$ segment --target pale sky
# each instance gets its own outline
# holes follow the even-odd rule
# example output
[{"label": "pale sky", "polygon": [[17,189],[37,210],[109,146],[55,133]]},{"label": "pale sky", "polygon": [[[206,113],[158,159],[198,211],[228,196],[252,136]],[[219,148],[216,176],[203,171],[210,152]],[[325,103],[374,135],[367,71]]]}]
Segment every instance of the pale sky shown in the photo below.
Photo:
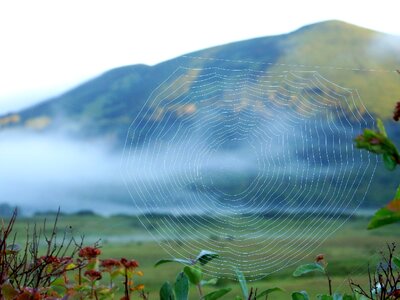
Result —
[{"label": "pale sky", "polygon": [[0,114],[19,109],[66,90],[87,79],[118,66],[141,63],[152,65],[171,58],[193,51],[230,42],[290,32],[304,25],[330,19],[337,19],[390,34],[400,35],[400,20],[397,1],[382,0],[378,1],[338,0],[333,1],[313,0],[259,0],[236,1],[232,0],[203,0],[199,1],[181,0],[39,0],[0,0]]}]

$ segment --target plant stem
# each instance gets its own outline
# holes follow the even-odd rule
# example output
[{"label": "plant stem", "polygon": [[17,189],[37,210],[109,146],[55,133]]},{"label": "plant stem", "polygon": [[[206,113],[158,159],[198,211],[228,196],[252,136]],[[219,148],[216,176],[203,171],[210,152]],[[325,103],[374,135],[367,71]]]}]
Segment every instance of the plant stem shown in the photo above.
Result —
[{"label": "plant stem", "polygon": [[94,295],[94,280],[91,285],[91,294],[90,298],[92,299]]},{"label": "plant stem", "polygon": [[82,271],[81,267],[79,267],[78,272],[78,283],[80,287],[82,283]]},{"label": "plant stem", "polygon": [[128,300],[130,299],[129,293],[128,280],[128,271],[126,267],[125,270],[125,279],[124,283],[125,293],[125,299]]},{"label": "plant stem", "polygon": [[203,297],[203,292],[200,284],[200,282],[197,286],[200,298],[201,300]]},{"label": "plant stem", "polygon": [[325,269],[325,274],[328,280],[329,291],[329,295],[332,296],[332,284],[331,279],[327,271]]},{"label": "plant stem", "polygon": [[97,291],[94,291],[94,295],[96,300],[98,300],[98,298]]}]

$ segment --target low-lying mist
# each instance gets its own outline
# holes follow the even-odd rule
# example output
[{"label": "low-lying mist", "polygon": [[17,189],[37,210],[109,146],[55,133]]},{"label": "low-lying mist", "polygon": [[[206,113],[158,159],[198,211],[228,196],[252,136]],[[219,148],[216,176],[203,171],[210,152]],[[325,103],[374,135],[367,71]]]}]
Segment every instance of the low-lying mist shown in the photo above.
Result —
[{"label": "low-lying mist", "polygon": [[119,205],[110,201],[111,192],[121,191],[120,196],[126,195],[122,189],[122,183],[118,172],[120,159],[118,153],[112,152],[108,144],[97,142],[78,142],[56,134],[48,134],[44,135],[13,132],[0,133],[0,202],[21,207],[22,213],[29,214],[36,211],[56,210],[60,206],[62,211],[70,211],[91,210],[108,214],[120,211]]},{"label": "low-lying mist", "polygon": [[[285,203],[294,209],[299,206],[294,202],[316,205],[320,199],[306,200],[307,195],[323,195],[323,189],[339,193],[351,185],[346,180],[353,178],[351,172],[356,171],[353,150],[347,150],[343,154],[339,148],[328,154],[326,140],[314,141],[301,136],[295,140],[296,132],[291,132],[284,140],[279,136],[268,141],[258,140],[229,147],[220,147],[210,148],[206,141],[183,139],[179,144],[166,141],[145,149],[135,148],[129,150],[128,160],[124,159],[123,150],[118,151],[111,145],[104,142],[75,140],[56,133],[48,134],[23,133],[14,131],[0,133],[0,202],[20,207],[23,214],[31,214],[35,212],[55,211],[60,207],[62,211],[67,213],[88,210],[104,215],[123,213],[134,214],[150,212],[182,214],[189,213],[199,213],[214,209],[251,206],[252,210],[258,209],[267,210]],[[138,206],[144,209],[138,211]]]},{"label": "low-lying mist", "polygon": [[[54,211],[60,207],[63,212],[75,212],[88,210],[105,215],[121,213],[137,213],[132,202],[137,195],[130,195],[121,176],[121,166],[122,151],[117,151],[109,144],[99,141],[85,141],[68,138],[60,134],[41,134],[14,132],[1,132],[0,137],[0,202],[20,207],[23,214],[31,214],[35,212]],[[188,167],[182,160],[179,151],[180,145],[174,145],[175,151],[167,151],[152,157],[152,151],[145,157],[131,157],[127,172],[126,166],[122,166],[129,175],[130,179],[140,177],[141,188],[152,189],[155,183],[159,181],[167,182],[188,171],[183,169]],[[225,157],[219,152],[207,160],[207,168],[228,171],[231,167],[237,173],[241,167],[244,172],[251,164],[232,153]],[[149,206],[154,205],[155,210],[161,208],[149,198]],[[173,208],[166,206],[166,212]],[[159,168],[166,165],[168,168]],[[243,166],[238,165],[239,160]]]}]

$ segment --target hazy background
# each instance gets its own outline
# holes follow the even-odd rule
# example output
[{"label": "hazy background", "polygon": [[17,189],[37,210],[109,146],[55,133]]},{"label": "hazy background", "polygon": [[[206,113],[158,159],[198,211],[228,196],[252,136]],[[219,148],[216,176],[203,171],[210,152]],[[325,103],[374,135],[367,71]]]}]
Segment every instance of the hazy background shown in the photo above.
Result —
[{"label": "hazy background", "polygon": [[[139,197],[135,190],[152,186],[152,181],[164,181],[164,175],[172,175],[158,191],[158,196],[171,191],[174,177],[200,166],[180,165],[181,160],[190,161],[191,156],[181,157],[181,143],[173,144],[178,150],[150,158],[153,169],[132,155],[131,167],[124,170],[133,176],[127,184],[136,184],[139,176],[143,186],[133,186],[130,196],[120,175],[122,147],[117,150],[111,141],[124,142],[128,130],[151,91],[165,80],[182,63],[179,59],[157,66],[161,62],[172,59],[183,54],[218,45],[259,37],[288,33],[308,24],[326,20],[337,19],[386,33],[399,35],[398,17],[393,1],[380,1],[379,4],[354,1],[278,1],[271,4],[265,1],[113,1],[55,1],[49,0],[0,2],[0,116],[12,112],[20,113],[25,127],[46,125],[47,120],[69,128],[58,131],[53,128],[41,131],[29,128],[0,131],[0,203],[21,206],[26,213],[56,209],[60,205],[64,211],[87,210],[91,209],[109,214],[121,212],[127,213],[134,212],[131,196]],[[249,148],[244,148],[237,152],[215,152],[205,158],[209,164],[205,168],[217,173],[230,173],[234,177],[245,169],[250,175],[239,179],[245,186],[252,178],[250,173],[254,171],[254,159],[248,156]],[[391,58],[398,48],[398,39],[386,34],[366,46],[368,55],[382,61],[385,76],[390,76]],[[134,66],[118,69],[106,74],[93,84],[68,94],[54,105],[38,107],[21,114],[19,110],[58,95],[108,70],[121,66],[143,64],[154,66]],[[160,122],[165,127],[181,122],[180,116],[190,115],[190,106],[170,107],[154,104],[147,107],[149,113],[143,119],[157,114],[157,109],[167,107],[161,114]],[[184,192],[176,196],[177,202],[171,202],[163,207],[171,210],[186,198],[190,198],[200,182],[190,177],[179,190]],[[261,57],[260,65],[271,62],[258,53],[264,49],[245,41],[238,55]],[[344,30],[352,26],[335,22],[321,26],[321,31],[335,32],[337,28]],[[344,51],[339,57],[344,59],[336,66],[354,68],[358,64],[342,64],[353,59],[354,53]],[[292,156],[291,169],[307,168],[308,162],[301,161],[301,157]],[[356,127],[346,133],[346,146],[352,147],[352,138],[362,130]],[[269,174],[273,180],[285,180],[277,177],[286,172],[277,165]],[[294,155],[289,141],[286,150],[277,142],[278,156],[287,151]],[[314,175],[331,173],[324,166],[306,180],[312,181]],[[187,59],[191,67],[203,66],[203,62]],[[352,28],[355,37],[371,34]],[[284,59],[293,59],[295,64],[302,63],[302,58],[288,56]],[[235,50],[221,50],[222,59],[226,53],[236,55]],[[321,66],[335,64],[333,60],[323,60]],[[202,75],[194,69],[183,75]],[[230,65],[216,61],[216,65],[230,69]],[[364,84],[364,73],[354,81]],[[241,120],[245,125],[252,120],[251,116]],[[274,152],[263,153],[274,161]],[[302,42],[308,44],[308,35],[304,34]],[[320,127],[329,131],[330,123]],[[151,125],[143,129],[145,137]],[[197,153],[196,145],[191,150],[190,154]],[[386,48],[391,50],[388,62]],[[282,134],[277,129],[269,134]],[[373,83],[375,77],[367,77]],[[359,200],[365,190],[361,189]],[[312,49],[303,53],[309,55]],[[163,175],[161,165],[165,167]]]}]

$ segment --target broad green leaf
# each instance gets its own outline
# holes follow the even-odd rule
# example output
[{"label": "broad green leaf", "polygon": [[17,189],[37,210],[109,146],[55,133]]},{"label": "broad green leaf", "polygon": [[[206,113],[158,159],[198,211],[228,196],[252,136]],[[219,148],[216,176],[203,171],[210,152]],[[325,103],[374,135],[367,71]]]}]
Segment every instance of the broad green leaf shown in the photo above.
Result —
[{"label": "broad green leaf", "polygon": [[355,296],[354,299],[359,300],[368,300],[368,298],[363,295],[356,293],[355,292]]},{"label": "broad green leaf", "polygon": [[160,291],[160,300],[175,300],[175,298],[172,287],[169,282],[165,282],[161,288]]},{"label": "broad green leaf", "polygon": [[211,278],[213,279],[206,280],[202,280],[200,283],[201,286],[203,286],[216,285],[218,281],[218,278]]},{"label": "broad green leaf", "polygon": [[343,298],[342,294],[338,293],[334,293],[332,297],[331,295],[331,299],[336,300],[343,300]]},{"label": "broad green leaf", "polygon": [[180,263],[186,265],[192,265],[195,263],[191,260],[187,259],[182,259],[174,258],[172,259],[162,259],[156,262],[157,263],[153,266],[155,267],[159,266],[159,265],[167,263],[174,262]]},{"label": "broad green leaf", "polygon": [[225,295],[231,291],[231,288],[224,288],[210,293],[206,295],[201,299],[205,300],[215,300],[220,298]]},{"label": "broad green leaf", "polygon": [[384,164],[387,169],[391,171],[395,170],[396,166],[397,166],[397,162],[395,160],[392,155],[385,153],[382,156]]},{"label": "broad green leaf", "polygon": [[395,213],[400,213],[400,199],[395,199],[393,200],[386,205],[386,208],[391,211]]},{"label": "broad green leaf", "polygon": [[89,270],[97,270],[98,268],[98,259],[96,258],[92,259],[91,258],[86,266],[86,269]]},{"label": "broad green leaf", "polygon": [[110,276],[112,280],[113,280],[119,276],[122,275],[123,277],[124,273],[124,272],[122,268],[120,268],[110,273]]},{"label": "broad green leaf", "polygon": [[276,287],[272,288],[270,288],[261,292],[260,294],[257,294],[257,297],[261,297],[260,298],[264,296],[268,295],[274,292],[284,292],[284,290],[280,288]]},{"label": "broad green leaf", "polygon": [[343,300],[343,295],[339,293],[334,293],[333,296],[333,300]]},{"label": "broad green leaf", "polygon": [[78,265],[73,264],[75,263],[72,263],[68,264],[65,268],[65,270],[72,270],[78,267],[76,266]]},{"label": "broad green leaf", "polygon": [[310,264],[306,264],[298,266],[296,270],[293,272],[293,276],[298,277],[311,272],[318,272],[325,273],[325,271],[323,267],[320,264],[316,263],[312,263]]},{"label": "broad green leaf", "polygon": [[186,300],[188,299],[189,285],[189,281],[187,276],[185,273],[181,272],[182,273],[179,273],[176,279],[174,287],[176,298],[178,300]]},{"label": "broad green leaf", "polygon": [[197,257],[196,256],[196,261],[200,262],[201,265],[204,265],[211,261],[213,259],[218,257],[219,256],[217,253],[205,250],[201,250],[201,251]]},{"label": "broad green leaf", "polygon": [[292,300],[309,300],[309,296],[308,295],[305,291],[300,291],[302,292],[296,292],[292,293]]},{"label": "broad green leaf", "polygon": [[202,276],[202,271],[198,268],[194,266],[185,266],[183,270],[189,279],[189,280],[192,284],[197,285],[201,282]]},{"label": "broad green leaf", "polygon": [[111,296],[113,292],[113,290],[109,288],[99,288],[101,289],[97,289],[96,292],[99,294],[104,295]]},{"label": "broad green leaf", "polygon": [[[325,295],[317,295],[317,299],[320,300],[333,300],[333,297],[329,295],[323,294]],[[341,299],[340,297],[339,299]]]},{"label": "broad green leaf", "polygon": [[345,300],[355,300],[356,298],[355,297],[351,295],[345,294],[342,299]]},{"label": "broad green leaf", "polygon": [[377,118],[377,126],[379,133],[386,137],[388,137],[384,124],[380,118]]},{"label": "broad green leaf", "polygon": [[386,207],[379,209],[372,218],[368,226],[368,229],[373,229],[382,226],[394,223],[400,221],[400,187],[399,187],[396,192],[394,200],[393,200],[386,205]]},{"label": "broad green leaf", "polygon": [[235,269],[236,275],[238,279],[242,292],[243,295],[246,300],[248,297],[248,289],[245,277],[243,273],[240,269],[236,268]]},{"label": "broad green leaf", "polygon": [[400,259],[397,257],[393,257],[392,261],[395,266],[399,269],[400,269]]},{"label": "broad green leaf", "polygon": [[50,285],[53,286],[65,286],[66,284],[65,285],[65,281],[64,277],[60,277],[56,278],[56,279],[52,281]]},{"label": "broad green leaf", "polygon": [[358,136],[354,139],[355,145],[357,148],[366,150],[376,154],[385,154],[384,160],[385,164],[389,169],[393,169],[393,163],[397,163],[400,159],[400,155],[398,150],[397,150],[396,146],[390,139],[380,132],[378,132],[369,129],[365,129],[362,134]]},{"label": "broad green leaf", "polygon": [[[391,210],[386,207],[379,209],[375,214],[370,221],[368,225],[368,229],[374,229],[382,226],[387,225],[398,222],[400,222],[400,212],[395,212]],[[397,206],[398,202],[400,203],[400,200],[395,200],[390,203],[387,205],[393,204],[393,206]]]}]

